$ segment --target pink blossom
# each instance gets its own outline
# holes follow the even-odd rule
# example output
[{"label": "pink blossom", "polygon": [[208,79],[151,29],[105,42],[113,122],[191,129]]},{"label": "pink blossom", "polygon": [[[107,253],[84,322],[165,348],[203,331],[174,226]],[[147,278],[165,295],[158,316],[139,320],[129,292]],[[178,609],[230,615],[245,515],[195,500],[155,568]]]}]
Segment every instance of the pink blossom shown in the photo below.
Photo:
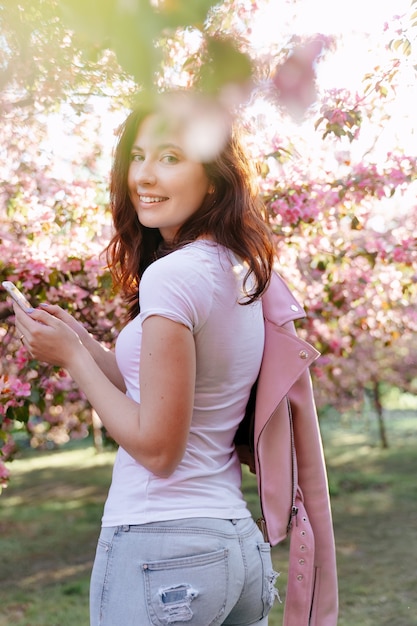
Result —
[{"label": "pink blossom", "polygon": [[31,394],[31,387],[30,383],[21,381],[20,379],[16,378],[15,379],[11,381],[11,389],[13,393],[17,396],[24,397],[29,397]]},{"label": "pink blossom", "polygon": [[9,433],[6,438],[6,440],[2,447],[1,446],[0,452],[4,459],[6,460],[10,458],[15,450],[16,450],[16,445],[11,435]]},{"label": "pink blossom", "polygon": [[274,84],[277,91],[277,98],[279,102],[285,106],[292,115],[297,118],[303,115],[307,108],[315,102],[317,95],[315,83],[315,77],[314,62],[321,53],[323,46],[323,42],[318,39],[297,47],[296,47],[292,53],[277,69],[272,78]]},{"label": "pink blossom", "polygon": [[21,344],[15,354],[15,358],[16,364],[19,370],[23,369],[26,364],[28,363],[29,359],[28,351],[27,350],[25,346],[22,345]]},{"label": "pink blossom", "polygon": [[330,111],[328,115],[329,123],[333,124],[337,124],[343,126],[343,125],[346,121],[347,117],[347,114],[343,111],[339,109],[335,109],[332,111]]},{"label": "pink blossom", "polygon": [[77,259],[73,258],[67,261],[63,262],[62,267],[62,271],[67,272],[77,272],[81,271],[82,267],[81,259]]},{"label": "pink blossom", "polygon": [[0,460],[0,490],[3,488],[7,487],[8,481],[10,476],[10,472],[1,459]]}]

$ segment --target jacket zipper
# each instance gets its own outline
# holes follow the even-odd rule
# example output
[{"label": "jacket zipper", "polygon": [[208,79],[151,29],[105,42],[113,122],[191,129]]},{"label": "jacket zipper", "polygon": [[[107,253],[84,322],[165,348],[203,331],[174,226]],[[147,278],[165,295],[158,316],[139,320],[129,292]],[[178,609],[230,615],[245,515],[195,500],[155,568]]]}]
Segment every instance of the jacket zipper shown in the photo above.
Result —
[{"label": "jacket zipper", "polygon": [[[286,397],[289,418],[290,434],[291,455],[292,463],[292,499],[290,516],[287,527],[287,536],[290,531],[294,520],[298,513],[298,508],[295,503],[296,503],[297,486],[296,481],[296,457],[294,433],[293,418],[291,405],[287,394]],[[263,535],[265,541],[268,541],[267,528],[261,500],[260,499],[261,511],[261,517],[256,522]]]},{"label": "jacket zipper", "polygon": [[286,398],[287,400],[287,405],[289,418],[290,432],[291,453],[292,463],[292,500],[291,511],[289,520],[287,528],[287,535],[290,531],[294,520],[298,513],[298,508],[295,503],[296,503],[297,486],[296,483],[296,455],[295,446],[294,431],[293,418],[291,406],[289,399],[287,394]]}]

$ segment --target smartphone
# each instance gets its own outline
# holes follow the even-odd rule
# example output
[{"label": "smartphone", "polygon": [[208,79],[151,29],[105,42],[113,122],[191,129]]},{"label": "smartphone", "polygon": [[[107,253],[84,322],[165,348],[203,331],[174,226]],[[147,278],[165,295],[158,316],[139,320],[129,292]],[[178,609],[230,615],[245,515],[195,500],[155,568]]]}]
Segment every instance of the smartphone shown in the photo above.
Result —
[{"label": "smartphone", "polygon": [[14,284],[10,281],[3,281],[2,284],[3,287],[17,304],[25,311],[29,309],[33,309],[32,305]]}]

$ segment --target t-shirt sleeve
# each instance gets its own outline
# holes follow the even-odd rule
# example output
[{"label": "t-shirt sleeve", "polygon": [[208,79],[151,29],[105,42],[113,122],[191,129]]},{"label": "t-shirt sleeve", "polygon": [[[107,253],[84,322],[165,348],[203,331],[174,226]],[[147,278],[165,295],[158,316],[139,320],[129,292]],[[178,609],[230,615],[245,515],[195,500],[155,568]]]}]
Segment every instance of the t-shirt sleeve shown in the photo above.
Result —
[{"label": "t-shirt sleeve", "polygon": [[149,317],[153,315],[159,315],[183,324],[194,333],[200,329],[207,319],[212,306],[213,296],[213,284],[209,269],[205,266],[204,261],[178,251],[156,261],[146,269],[141,279],[139,292],[140,306],[140,319],[142,323]]}]

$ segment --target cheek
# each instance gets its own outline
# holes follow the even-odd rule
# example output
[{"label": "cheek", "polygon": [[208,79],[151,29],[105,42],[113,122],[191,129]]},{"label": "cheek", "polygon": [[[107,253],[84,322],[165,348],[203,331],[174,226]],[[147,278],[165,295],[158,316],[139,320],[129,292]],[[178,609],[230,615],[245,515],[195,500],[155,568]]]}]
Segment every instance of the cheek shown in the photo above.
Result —
[{"label": "cheek", "polygon": [[193,172],[192,177],[190,174],[189,180],[194,180],[195,182],[192,194],[194,201],[197,205],[201,205],[208,192],[209,186],[209,182],[205,173],[198,170]]},{"label": "cheek", "polygon": [[127,174],[127,186],[129,190],[136,189],[135,184],[134,169],[131,164],[130,166]]}]

